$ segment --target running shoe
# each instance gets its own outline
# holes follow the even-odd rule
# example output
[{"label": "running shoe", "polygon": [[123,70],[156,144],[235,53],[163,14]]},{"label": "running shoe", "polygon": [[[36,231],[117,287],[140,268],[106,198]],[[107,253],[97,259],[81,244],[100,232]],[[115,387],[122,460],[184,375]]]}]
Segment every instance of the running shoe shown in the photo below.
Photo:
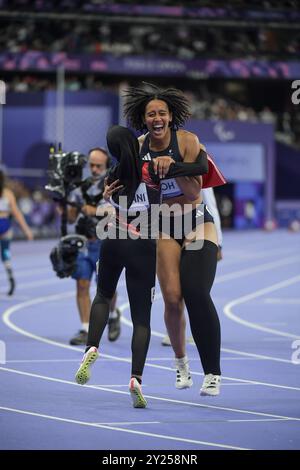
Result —
[{"label": "running shoe", "polygon": [[70,339],[69,343],[72,345],[86,345],[87,341],[88,333],[84,330],[80,330],[75,336]]},{"label": "running shoe", "polygon": [[142,393],[142,389],[141,386],[136,378],[132,377],[130,380],[129,387],[130,394],[132,399],[133,407],[136,408],[146,408],[147,404],[147,402]]},{"label": "running shoe", "polygon": [[120,335],[121,331],[121,320],[120,322],[121,313],[119,309],[116,309],[116,314],[117,314],[116,318],[109,318],[108,323],[108,337],[109,341],[116,341]]},{"label": "running shoe", "polygon": [[161,345],[166,346],[171,346],[171,344],[170,337],[166,334],[163,338],[161,342]]},{"label": "running shoe", "polygon": [[92,364],[96,361],[99,356],[99,355],[98,351],[96,347],[90,347],[86,353],[84,355],[80,366],[75,376],[75,379],[77,383],[82,385],[86,384],[89,380],[91,375],[90,368]]},{"label": "running shoe", "polygon": [[204,376],[204,380],[202,386],[200,390],[200,395],[205,396],[215,396],[219,395],[220,391],[221,377],[220,375],[208,374]]},{"label": "running shoe", "polygon": [[187,356],[182,357],[184,358],[175,358],[176,376],[176,381],[175,385],[177,389],[182,389],[189,388],[193,385],[193,381],[190,373],[188,360]]}]

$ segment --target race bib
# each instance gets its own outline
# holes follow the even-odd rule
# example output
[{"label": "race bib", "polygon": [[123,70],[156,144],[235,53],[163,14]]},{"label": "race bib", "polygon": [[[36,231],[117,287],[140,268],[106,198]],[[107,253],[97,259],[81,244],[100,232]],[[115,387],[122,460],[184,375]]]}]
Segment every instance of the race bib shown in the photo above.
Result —
[{"label": "race bib", "polygon": [[169,178],[171,179],[165,179],[161,181],[160,185],[161,191],[163,198],[169,198],[177,196],[182,195],[182,191],[174,178]]},{"label": "race bib", "polygon": [[135,196],[133,202],[130,207],[128,211],[140,211],[147,210],[149,207],[149,200],[146,185],[145,183],[140,183],[135,193]]}]

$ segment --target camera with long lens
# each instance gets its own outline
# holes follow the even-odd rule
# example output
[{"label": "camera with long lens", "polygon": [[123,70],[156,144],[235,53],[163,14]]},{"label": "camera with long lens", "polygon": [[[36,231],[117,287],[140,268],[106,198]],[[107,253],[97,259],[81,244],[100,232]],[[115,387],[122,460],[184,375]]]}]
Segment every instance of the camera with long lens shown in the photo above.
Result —
[{"label": "camera with long lens", "polygon": [[66,235],[60,239],[59,244],[51,250],[50,257],[53,269],[56,273],[58,277],[63,278],[68,277],[72,275],[76,268],[76,263],[77,257],[79,250],[85,246],[86,240],[85,236],[75,235]]},{"label": "camera with long lens", "polygon": [[44,187],[52,193],[52,198],[59,203],[62,210],[61,221],[61,237],[57,246],[53,248],[50,254],[50,258],[52,266],[58,277],[62,278],[67,277],[72,275],[76,268],[76,261],[79,250],[83,249],[87,240],[85,236],[79,234],[71,235],[67,235],[67,213],[68,197],[71,191],[82,184],[83,178],[83,169],[87,161],[87,157],[79,152],[74,151],[66,153],[62,152],[60,143],[57,150],[53,145],[50,149],[48,172],[49,183]]},{"label": "camera with long lens", "polygon": [[62,152],[60,144],[57,151],[53,145],[50,149],[48,171],[47,171],[49,182],[46,186],[46,189],[52,192],[52,197],[56,200],[61,200],[67,197],[70,192],[81,184],[83,177],[83,169],[87,161],[87,157],[79,152],[75,151],[66,153]]}]

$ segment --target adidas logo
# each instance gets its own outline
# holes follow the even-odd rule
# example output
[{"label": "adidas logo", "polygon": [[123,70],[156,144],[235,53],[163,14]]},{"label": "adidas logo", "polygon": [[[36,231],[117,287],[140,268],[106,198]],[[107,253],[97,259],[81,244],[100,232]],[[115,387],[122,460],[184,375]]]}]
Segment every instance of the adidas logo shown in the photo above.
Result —
[{"label": "adidas logo", "polygon": [[196,218],[203,216],[205,214],[200,210],[198,209],[196,213]]},{"label": "adidas logo", "polygon": [[151,161],[151,157],[149,153],[148,153],[146,154],[142,157],[143,162],[144,161]]}]

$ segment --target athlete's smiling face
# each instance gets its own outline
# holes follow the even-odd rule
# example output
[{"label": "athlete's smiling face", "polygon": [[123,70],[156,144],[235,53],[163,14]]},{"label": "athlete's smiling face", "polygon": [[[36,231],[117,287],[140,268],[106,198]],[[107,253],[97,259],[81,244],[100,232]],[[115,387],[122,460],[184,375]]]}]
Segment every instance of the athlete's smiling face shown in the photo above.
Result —
[{"label": "athlete's smiling face", "polygon": [[169,136],[169,125],[172,120],[172,115],[169,110],[167,103],[161,100],[152,100],[146,105],[144,120],[148,130],[150,134],[154,139],[161,140],[168,134]]}]

